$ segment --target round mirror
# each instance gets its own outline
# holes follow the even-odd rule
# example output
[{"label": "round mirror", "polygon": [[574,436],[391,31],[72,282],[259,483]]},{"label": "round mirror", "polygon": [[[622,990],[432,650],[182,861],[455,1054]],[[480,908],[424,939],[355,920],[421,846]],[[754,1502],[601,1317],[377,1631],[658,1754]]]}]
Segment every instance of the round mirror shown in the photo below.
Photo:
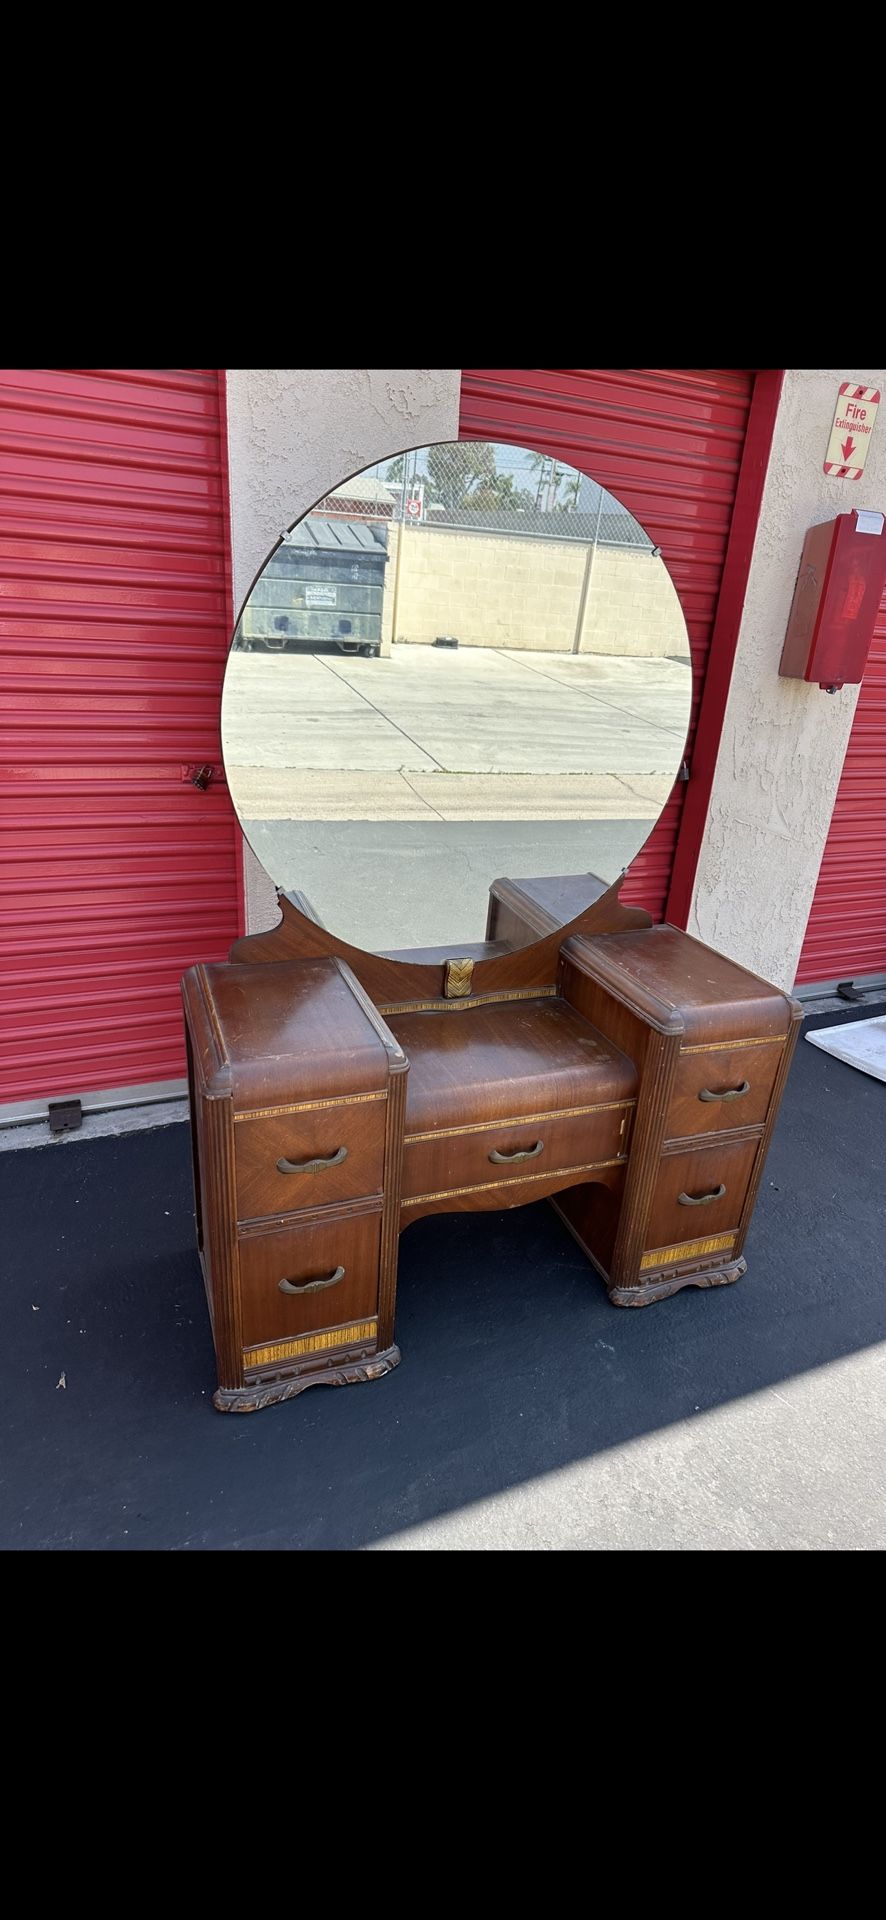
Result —
[{"label": "round mirror", "polygon": [[291,528],[271,554],[240,612],[223,684],[222,741],[229,789],[247,839],[279,889],[304,893],[321,923],[345,942],[379,952],[446,944],[453,950],[484,938],[490,884],[496,879],[589,873],[612,882],[636,855],[666,804],[681,766],[690,714],[692,678],[686,623],[668,571],[642,526],[592,479],[550,456],[512,445],[472,441],[434,444],[385,460],[342,482]]}]

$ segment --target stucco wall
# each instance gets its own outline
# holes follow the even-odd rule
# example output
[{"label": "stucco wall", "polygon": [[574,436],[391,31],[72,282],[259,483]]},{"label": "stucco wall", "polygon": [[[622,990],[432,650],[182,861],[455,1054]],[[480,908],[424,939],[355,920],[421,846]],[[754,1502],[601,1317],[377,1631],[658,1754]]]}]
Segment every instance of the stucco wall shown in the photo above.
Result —
[{"label": "stucco wall", "polygon": [[[427,370],[245,370],[226,370],[234,605],[237,612],[270,549],[294,520],[338,481],[372,463],[413,445],[457,438],[461,369]],[[279,916],[273,886],[244,841],[247,923],[250,932],[274,925]]]},{"label": "stucco wall", "polygon": [[822,470],[839,384],[844,380],[884,388],[886,371],[855,368],[786,372],[765,485],[708,817],[695,883],[689,931],[785,988],[793,984],[858,696],[856,686],[828,696],[816,686],[778,678],[778,668],[804,539],[809,527],[853,507],[883,510],[886,505],[886,424],[876,423],[863,476],[856,482],[835,481]]},{"label": "stucco wall", "polygon": [[[397,640],[428,645],[440,634],[452,634],[463,644],[572,652],[576,639],[588,553],[584,544],[447,531],[430,527],[401,530],[391,528],[392,561],[387,568],[384,629],[395,631]],[[599,547],[593,557],[582,624],[580,651],[611,655],[687,655],[688,641],[680,603],[664,562],[647,552]],[[403,538],[402,564],[396,566],[396,541]],[[396,591],[396,613],[390,607]]]}]

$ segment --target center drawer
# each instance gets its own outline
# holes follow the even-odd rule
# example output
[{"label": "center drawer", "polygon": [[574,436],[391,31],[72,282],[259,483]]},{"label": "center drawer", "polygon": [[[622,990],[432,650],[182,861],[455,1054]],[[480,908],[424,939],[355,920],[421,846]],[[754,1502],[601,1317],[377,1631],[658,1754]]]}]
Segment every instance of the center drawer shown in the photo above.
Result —
[{"label": "center drawer", "polygon": [[250,1220],[375,1194],[382,1190],[386,1098],[372,1096],[339,1103],[235,1118],[235,1171],[238,1220]]},{"label": "center drawer", "polygon": [[402,1200],[496,1185],[590,1166],[626,1157],[633,1100],[565,1113],[517,1118],[406,1136],[403,1160]]},{"label": "center drawer", "polygon": [[363,1320],[376,1315],[381,1215],[380,1211],[317,1221],[316,1215],[310,1223],[239,1236],[240,1285],[243,1347],[282,1340],[292,1335]]}]

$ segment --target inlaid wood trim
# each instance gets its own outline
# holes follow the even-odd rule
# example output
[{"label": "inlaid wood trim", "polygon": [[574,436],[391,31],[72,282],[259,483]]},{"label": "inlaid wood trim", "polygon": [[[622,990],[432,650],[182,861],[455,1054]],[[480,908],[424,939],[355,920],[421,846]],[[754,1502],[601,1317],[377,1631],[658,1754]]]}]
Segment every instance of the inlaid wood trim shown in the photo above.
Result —
[{"label": "inlaid wood trim", "polygon": [[482,1131],[506,1131],[514,1127],[588,1115],[593,1113],[631,1109],[637,1104],[634,1098],[615,1102],[599,1103],[565,1109],[547,1110],[541,1113],[504,1117],[468,1125],[434,1129],[405,1136],[404,1145],[473,1134]]},{"label": "inlaid wood trim", "polygon": [[668,1137],[662,1144],[662,1159],[691,1151],[708,1151],[714,1148],[762,1139],[764,1131],[763,1121],[752,1125],[689,1135]]},{"label": "inlaid wood trim", "polygon": [[446,1000],[406,1001],[379,1005],[379,1012],[384,1016],[419,1012],[442,1011],[450,1013],[463,1013],[482,1006],[526,999],[534,1000],[558,996],[558,986],[551,985],[499,992],[491,992],[466,999]]},{"label": "inlaid wood trim", "polygon": [[351,1220],[379,1214],[383,1210],[384,1198],[381,1192],[355,1200],[342,1200],[261,1216],[255,1216],[237,1223],[237,1236],[239,1240],[248,1240],[291,1232],[294,1227],[345,1224]]},{"label": "inlaid wood trim", "polygon": [[788,1036],[770,1035],[689,1045],[681,1047],[681,1055],[687,1055],[723,1051],[729,1052],[761,1045],[776,1046],[785,1046]]},{"label": "inlaid wood trim", "polygon": [[640,1270],[647,1270],[679,1261],[685,1261],[731,1250],[735,1242],[737,1229],[731,1232],[686,1242],[673,1246],[652,1250],[642,1256],[640,1262]]},{"label": "inlaid wood trim", "polygon": [[259,1109],[246,1109],[238,1111],[234,1114],[235,1123],[248,1120],[276,1117],[282,1115],[386,1100],[388,1096],[387,1088],[377,1091],[350,1096],[344,1095],[337,1098],[322,1098],[316,1100]]},{"label": "inlaid wood trim", "polygon": [[346,1348],[373,1340],[377,1337],[378,1321],[374,1318],[363,1321],[263,1346],[243,1349],[243,1364],[245,1369],[263,1368],[304,1355]]},{"label": "inlaid wood trim", "polygon": [[414,1196],[401,1202],[402,1211],[434,1200],[458,1197],[498,1189],[504,1192],[518,1185],[554,1179],[573,1174],[580,1174],[624,1164],[628,1155],[619,1155],[600,1162],[550,1169],[545,1172],[531,1175],[518,1176],[513,1179],[501,1180],[437,1191]]}]

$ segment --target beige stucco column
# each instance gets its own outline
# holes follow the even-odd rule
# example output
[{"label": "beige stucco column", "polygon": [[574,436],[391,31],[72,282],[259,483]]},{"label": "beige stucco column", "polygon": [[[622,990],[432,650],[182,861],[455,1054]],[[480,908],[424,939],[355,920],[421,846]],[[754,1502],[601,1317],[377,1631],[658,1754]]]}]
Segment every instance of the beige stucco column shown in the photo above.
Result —
[{"label": "beige stucco column", "polygon": [[[362,369],[227,370],[227,407],[234,607],[238,613],[258,570],[280,535],[330,487],[364,467],[411,446],[457,438],[461,369],[369,370]],[[244,865],[247,929],[256,932],[274,924],[279,917],[273,885],[244,840]]]},{"label": "beige stucco column", "polygon": [[858,696],[857,686],[829,696],[814,685],[779,678],[778,669],[804,538],[809,527],[855,507],[886,511],[886,407],[875,425],[862,478],[851,482],[826,477],[823,464],[840,382],[846,380],[884,389],[886,370],[847,369],[787,371],[779,405],[705,832],[695,882],[688,931],[785,988],[793,985]]}]

